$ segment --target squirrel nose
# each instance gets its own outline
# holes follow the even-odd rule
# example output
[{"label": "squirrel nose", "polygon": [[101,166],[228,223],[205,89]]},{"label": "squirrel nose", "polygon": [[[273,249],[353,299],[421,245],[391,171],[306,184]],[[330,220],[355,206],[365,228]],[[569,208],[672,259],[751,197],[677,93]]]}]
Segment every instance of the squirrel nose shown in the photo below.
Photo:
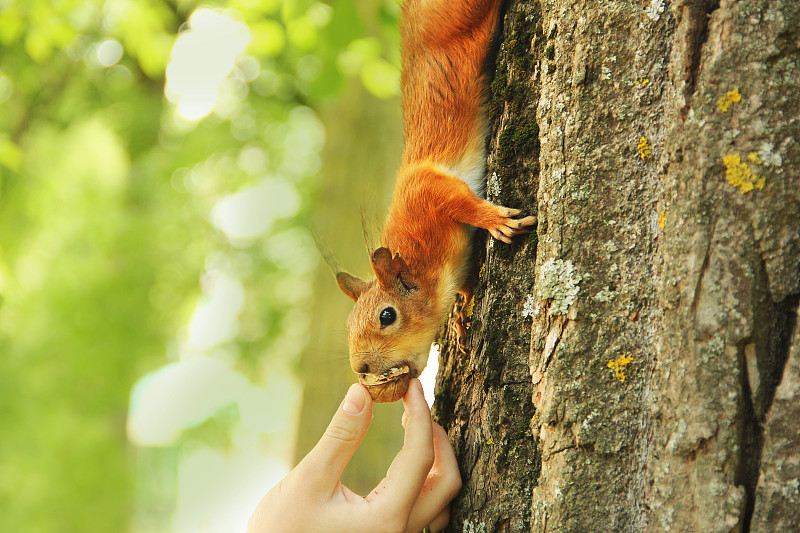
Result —
[{"label": "squirrel nose", "polygon": [[370,373],[370,366],[366,363],[362,363],[356,370],[357,373]]}]

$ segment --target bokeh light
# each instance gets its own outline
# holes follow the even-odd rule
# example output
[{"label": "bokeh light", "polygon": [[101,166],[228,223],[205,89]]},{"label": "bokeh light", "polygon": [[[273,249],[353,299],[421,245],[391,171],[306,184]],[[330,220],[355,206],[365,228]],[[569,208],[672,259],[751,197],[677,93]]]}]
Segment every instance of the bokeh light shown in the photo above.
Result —
[{"label": "bokeh light", "polygon": [[218,12],[209,8],[200,8],[193,13],[186,24],[187,29],[180,33],[173,47],[170,61],[166,71],[166,82],[165,91],[167,98],[177,106],[177,113],[188,120],[198,120],[208,115],[214,110],[223,94],[223,83],[235,66],[237,58],[242,54],[250,40],[250,33],[246,25],[231,18],[228,14]]}]

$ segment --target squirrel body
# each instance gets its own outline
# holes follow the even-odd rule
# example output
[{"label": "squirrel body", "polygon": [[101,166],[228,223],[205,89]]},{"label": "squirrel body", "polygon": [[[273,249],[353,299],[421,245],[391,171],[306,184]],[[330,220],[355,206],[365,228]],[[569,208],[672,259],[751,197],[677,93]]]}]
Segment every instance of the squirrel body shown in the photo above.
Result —
[{"label": "squirrel body", "polygon": [[[470,239],[474,227],[486,228],[494,237],[509,244],[514,235],[527,232],[536,217],[515,218],[521,211],[495,205],[483,199],[486,169],[485,141],[489,126],[485,106],[488,88],[484,67],[499,14],[501,0],[405,0],[401,14],[402,71],[401,78],[405,147],[379,248],[370,257],[376,280],[367,282],[343,272],[336,274],[339,287],[356,303],[347,323],[351,368],[360,375],[379,374],[406,364],[415,378],[426,365],[432,342],[453,306],[457,292],[461,292],[468,304],[473,290],[466,278]],[[456,323],[463,337],[463,315]]]}]

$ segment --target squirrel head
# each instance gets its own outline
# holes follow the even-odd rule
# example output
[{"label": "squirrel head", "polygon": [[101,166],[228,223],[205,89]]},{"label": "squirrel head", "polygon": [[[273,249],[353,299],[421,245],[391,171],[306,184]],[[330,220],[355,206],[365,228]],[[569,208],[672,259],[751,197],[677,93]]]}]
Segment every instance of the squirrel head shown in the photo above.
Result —
[{"label": "squirrel head", "polygon": [[431,345],[441,325],[430,296],[412,275],[403,259],[398,255],[393,256],[387,248],[383,247],[376,250],[371,257],[371,264],[377,279],[367,282],[344,272],[339,272],[336,276],[338,285],[345,294],[356,302],[347,322],[347,328],[351,367],[358,374],[381,374],[396,366],[408,365],[412,377],[417,377],[426,365]]}]

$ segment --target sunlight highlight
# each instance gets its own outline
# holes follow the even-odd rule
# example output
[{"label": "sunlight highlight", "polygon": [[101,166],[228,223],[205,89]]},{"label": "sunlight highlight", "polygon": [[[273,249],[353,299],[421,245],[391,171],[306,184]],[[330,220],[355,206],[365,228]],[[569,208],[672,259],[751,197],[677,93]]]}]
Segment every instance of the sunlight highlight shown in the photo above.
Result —
[{"label": "sunlight highlight", "polygon": [[251,38],[249,30],[245,24],[235,21],[227,15],[208,8],[200,8],[193,13],[188,22],[189,29],[179,35],[173,47],[170,62],[166,70],[167,82],[165,88],[166,97],[177,106],[177,113],[185,119],[196,121],[210,114],[218,105],[225,80],[233,70],[239,56],[243,53]]},{"label": "sunlight highlight", "polygon": [[223,198],[212,210],[212,223],[232,241],[250,241],[264,236],[269,233],[277,219],[292,217],[297,213],[300,207],[301,199],[297,190],[291,182],[278,178],[262,180],[259,184]]},{"label": "sunlight highlight", "polygon": [[431,347],[427,364],[425,368],[419,377],[429,407],[433,407],[435,385],[439,367],[439,360],[440,348],[439,344],[434,343]]},{"label": "sunlight highlight", "polygon": [[244,304],[245,294],[241,281],[237,278],[226,273],[212,270],[204,273],[204,294],[196,309],[189,325],[189,340],[192,345],[201,349],[208,349],[219,344],[233,339],[238,332],[239,326],[238,318]]},{"label": "sunlight highlight", "polygon": [[173,533],[229,533],[245,531],[250,517],[261,498],[289,472],[289,464],[273,457],[264,457],[258,450],[255,442],[251,447],[231,453],[208,448],[195,449],[181,456],[178,468],[178,489],[176,510],[173,519]]},{"label": "sunlight highlight", "polygon": [[145,376],[137,382],[132,391],[126,432],[130,441],[140,446],[169,446],[174,444],[182,431],[202,423],[223,406],[236,402],[244,390],[249,389],[249,383],[242,375],[230,369],[222,363],[209,358],[200,358],[190,361],[169,364]]}]

